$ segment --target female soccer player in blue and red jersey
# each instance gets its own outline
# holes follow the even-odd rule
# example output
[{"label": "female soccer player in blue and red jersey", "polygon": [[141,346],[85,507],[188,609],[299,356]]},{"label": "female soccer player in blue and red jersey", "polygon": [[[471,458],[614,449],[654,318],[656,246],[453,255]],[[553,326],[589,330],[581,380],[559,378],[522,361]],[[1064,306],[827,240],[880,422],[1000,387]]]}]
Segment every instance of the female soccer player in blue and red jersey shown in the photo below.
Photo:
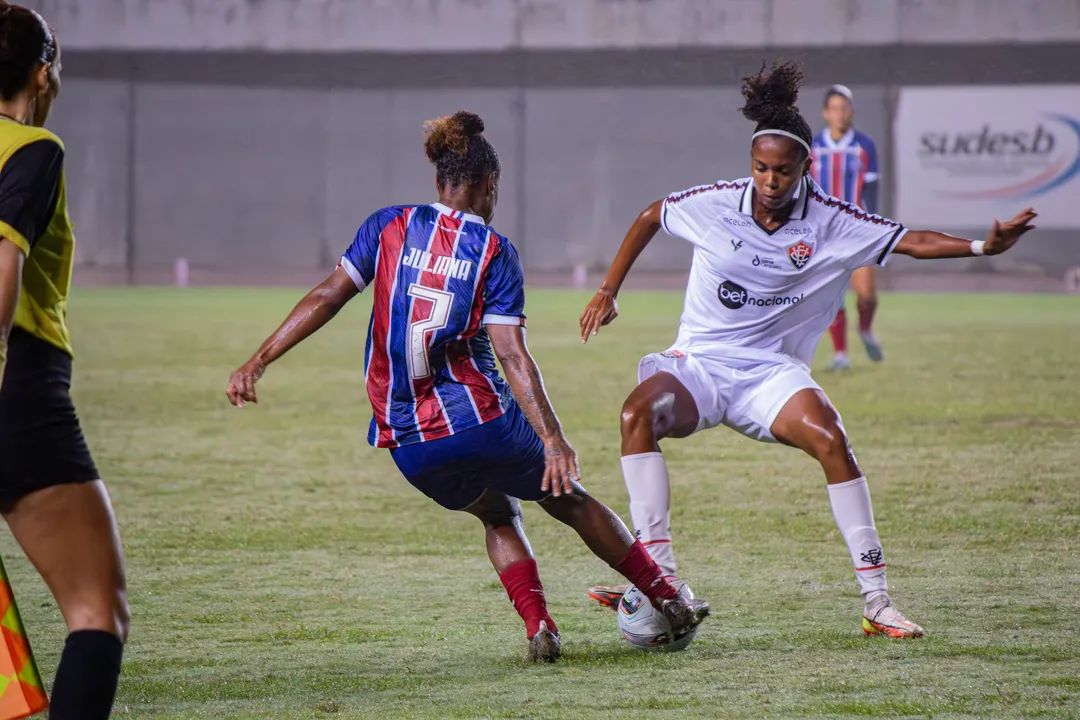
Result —
[{"label": "female soccer player in blue and red jersey", "polygon": [[[539,370],[526,347],[523,278],[520,261],[513,245],[489,226],[497,202],[500,162],[478,115],[462,112],[427,123],[426,155],[436,168],[439,202],[431,204],[382,208],[364,223],[333,274],[301,300],[283,324],[231,378],[226,394],[235,406],[256,402],[255,384],[269,364],[328,322],[351,298],[371,285],[374,298],[365,356],[366,386],[373,412],[369,436],[372,445],[389,449],[398,468],[411,484],[445,508],[469,512],[484,522],[488,555],[526,627],[530,659],[553,661],[560,655],[560,638],[548,611],[537,568],[523,530],[519,499],[538,501],[549,514],[574,528],[593,552],[641,589],[671,622],[675,637],[685,634],[708,614],[708,604],[677,591],[615,514],[580,488],[576,457],[547,398]],[[496,356],[507,376],[504,382],[495,365]]]}]

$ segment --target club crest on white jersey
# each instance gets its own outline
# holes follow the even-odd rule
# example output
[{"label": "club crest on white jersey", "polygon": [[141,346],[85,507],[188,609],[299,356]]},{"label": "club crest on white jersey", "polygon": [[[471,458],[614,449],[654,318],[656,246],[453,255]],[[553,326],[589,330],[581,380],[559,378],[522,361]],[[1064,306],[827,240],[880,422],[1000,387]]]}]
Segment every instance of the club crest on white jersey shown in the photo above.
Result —
[{"label": "club crest on white jersey", "polygon": [[810,260],[813,254],[813,247],[801,240],[787,247],[786,251],[789,259],[794,267],[798,270],[802,270]]}]

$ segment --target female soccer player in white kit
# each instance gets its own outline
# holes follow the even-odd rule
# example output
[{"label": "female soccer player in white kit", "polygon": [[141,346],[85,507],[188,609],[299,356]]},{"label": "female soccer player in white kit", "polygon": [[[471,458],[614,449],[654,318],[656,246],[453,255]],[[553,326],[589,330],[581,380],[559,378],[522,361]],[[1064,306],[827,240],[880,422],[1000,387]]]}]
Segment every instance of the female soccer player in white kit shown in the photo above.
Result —
[{"label": "female soccer player in white kit", "polygon": [[[788,63],[743,80],[744,116],[757,124],[751,143],[751,177],[696,187],[651,204],[633,223],[601,287],[580,318],[583,342],[617,317],[616,295],[636,258],[660,229],[695,246],[679,333],[671,349],[641,359],[637,386],[624,403],[621,416],[622,464],[635,530],[665,574],[674,575],[676,568],[671,544],[669,475],[658,441],[723,424],[753,439],[795,446],[818,460],[824,471],[835,520],[851,554],[865,604],[862,626],[865,633],[899,638],[922,636],[923,630],[895,609],[887,592],[884,554],[874,522],[867,483],[849,444],[840,416],[810,374],[809,365],[820,337],[834,318],[854,269],[885,264],[892,252],[927,259],[996,255],[1009,249],[1031,226],[1035,213],[1029,208],[1007,223],[995,223],[986,241],[968,241],[932,231],[915,231],[827,195],[810,177],[812,132],[795,105],[802,78],[801,65]],[[589,594],[601,603],[614,606],[624,589],[596,586]]]}]

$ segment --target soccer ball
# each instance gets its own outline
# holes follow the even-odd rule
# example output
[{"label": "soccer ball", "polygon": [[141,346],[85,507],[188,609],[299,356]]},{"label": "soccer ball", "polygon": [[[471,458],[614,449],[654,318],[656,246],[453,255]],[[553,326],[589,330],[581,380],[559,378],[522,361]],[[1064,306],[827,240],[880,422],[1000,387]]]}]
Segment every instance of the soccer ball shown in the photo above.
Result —
[{"label": "soccer ball", "polygon": [[[618,625],[623,637],[631,646],[641,650],[674,652],[685,649],[693,640],[697,631],[696,627],[680,637],[672,639],[670,623],[662,613],[655,609],[647,597],[635,586],[631,586],[620,601],[618,609]],[[681,592],[687,592],[692,599],[693,594],[683,581],[676,581],[675,586]]]}]

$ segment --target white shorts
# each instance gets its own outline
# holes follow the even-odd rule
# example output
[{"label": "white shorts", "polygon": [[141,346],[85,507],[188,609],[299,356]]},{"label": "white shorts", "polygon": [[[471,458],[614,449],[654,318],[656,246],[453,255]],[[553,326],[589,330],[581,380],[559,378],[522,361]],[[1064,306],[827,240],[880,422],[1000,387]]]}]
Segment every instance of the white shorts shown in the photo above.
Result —
[{"label": "white shorts", "polygon": [[794,394],[804,389],[820,389],[806,366],[794,360],[777,356],[776,360],[751,359],[726,356],[715,356],[699,352],[685,352],[672,349],[664,352],[647,355],[639,362],[638,377],[639,384],[658,372],[667,372],[677,378],[693,396],[699,415],[697,431],[723,424],[750,438],[765,442],[777,442],[770,429],[781,410]]}]

